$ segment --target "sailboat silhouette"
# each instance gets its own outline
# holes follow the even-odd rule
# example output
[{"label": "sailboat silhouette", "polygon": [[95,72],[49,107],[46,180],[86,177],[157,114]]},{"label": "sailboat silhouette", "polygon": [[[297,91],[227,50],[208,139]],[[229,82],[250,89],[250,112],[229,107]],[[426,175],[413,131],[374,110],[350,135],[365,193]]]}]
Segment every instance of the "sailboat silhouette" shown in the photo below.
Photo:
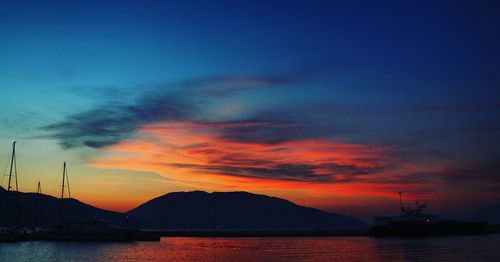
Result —
[{"label": "sailboat silhouette", "polygon": [[[17,241],[21,240],[23,235],[23,231],[20,227],[20,198],[18,182],[18,177],[16,155],[16,145],[17,141],[12,142],[12,151],[10,163],[8,183],[7,190],[7,206],[4,212],[10,210],[11,204],[12,204],[11,197],[14,196],[15,198],[15,204],[16,220],[14,223],[11,221],[3,221],[6,226],[0,227],[0,242],[6,242]],[[8,217],[7,214],[3,214],[2,218],[5,219]],[[15,181],[15,190],[12,190],[13,186],[12,185]]]}]

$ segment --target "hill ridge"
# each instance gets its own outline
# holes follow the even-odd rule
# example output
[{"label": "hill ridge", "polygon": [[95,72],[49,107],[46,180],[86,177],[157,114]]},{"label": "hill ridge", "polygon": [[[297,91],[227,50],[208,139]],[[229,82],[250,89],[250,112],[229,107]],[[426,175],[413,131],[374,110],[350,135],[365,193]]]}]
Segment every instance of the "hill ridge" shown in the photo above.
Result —
[{"label": "hill ridge", "polygon": [[128,215],[143,218],[151,226],[156,229],[209,229],[215,227],[229,229],[275,229],[292,228],[296,229],[337,228],[351,228],[367,226],[364,222],[344,215],[328,212],[318,209],[299,205],[286,199],[243,191],[234,191],[222,192],[218,191],[210,192],[197,190],[193,191],[170,192],[152,199],[127,212]]}]

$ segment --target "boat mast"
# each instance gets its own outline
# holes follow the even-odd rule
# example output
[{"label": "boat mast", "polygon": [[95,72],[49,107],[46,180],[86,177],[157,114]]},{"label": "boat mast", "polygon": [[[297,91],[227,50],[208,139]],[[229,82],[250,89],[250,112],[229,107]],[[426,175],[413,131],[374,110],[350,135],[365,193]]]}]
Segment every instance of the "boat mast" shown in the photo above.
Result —
[{"label": "boat mast", "polygon": [[16,191],[18,191],[18,185],[17,172],[17,168],[15,152],[15,148],[17,141],[14,141],[12,145],[12,154],[11,159],[9,176],[8,185],[7,191],[10,191],[12,187],[12,183],[11,185],[13,170],[14,172],[15,179],[16,185]]},{"label": "boat mast", "polygon": [[42,190],[40,181],[38,181],[37,192],[38,198],[38,202],[40,209],[40,225],[44,225],[45,221],[45,218],[43,200],[41,196],[42,194]]},{"label": "boat mast", "polygon": [[15,189],[16,193],[17,215],[17,224],[19,227],[20,223],[20,199],[18,187],[17,165],[16,158],[16,145],[17,141],[14,141],[12,145],[12,153],[11,158],[9,176],[7,192],[11,191],[12,185],[12,176],[14,172],[16,186]]},{"label": "boat mast", "polygon": [[61,214],[60,213],[61,219],[61,223],[63,220],[63,206],[64,192],[64,188],[67,187],[68,189],[68,195],[70,199],[71,197],[69,185],[69,181],[67,171],[67,165],[66,161],[64,161],[63,166],[62,182],[61,199],[61,206],[60,210]]},{"label": "boat mast", "polygon": [[64,161],[63,166],[62,182],[62,184],[61,199],[65,198],[64,197],[64,190],[65,184],[66,168],[66,161]]}]

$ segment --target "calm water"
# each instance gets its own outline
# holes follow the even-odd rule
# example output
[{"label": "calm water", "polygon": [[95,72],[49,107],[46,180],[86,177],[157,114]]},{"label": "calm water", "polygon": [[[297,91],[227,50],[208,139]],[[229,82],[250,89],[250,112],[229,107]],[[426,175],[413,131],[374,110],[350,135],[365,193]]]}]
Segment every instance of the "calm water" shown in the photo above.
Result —
[{"label": "calm water", "polygon": [[447,237],[428,239],[377,239],[366,237],[294,238],[162,238],[160,242],[111,243],[43,242],[0,243],[0,261],[347,261],[500,261],[500,235]]}]

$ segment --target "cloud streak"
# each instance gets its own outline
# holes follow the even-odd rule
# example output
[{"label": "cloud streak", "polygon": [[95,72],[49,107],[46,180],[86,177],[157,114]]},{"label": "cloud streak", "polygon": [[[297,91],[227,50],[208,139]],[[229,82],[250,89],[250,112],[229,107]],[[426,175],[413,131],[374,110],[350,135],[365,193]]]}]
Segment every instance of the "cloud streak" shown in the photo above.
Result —
[{"label": "cloud streak", "polygon": [[[89,110],[68,116],[63,120],[40,128],[49,133],[47,137],[57,139],[62,147],[66,149],[82,147],[101,148],[118,143],[134,136],[135,132],[142,126],[158,122],[169,121],[198,121],[198,125],[209,125],[207,121],[197,120],[212,99],[229,96],[242,92],[266,88],[273,88],[307,81],[319,74],[332,69],[334,65],[325,63],[292,71],[283,75],[226,76],[218,76],[192,79],[150,87],[141,87],[146,90],[131,102],[129,97],[123,99],[123,92],[119,94],[118,98],[122,97],[122,102],[117,101],[115,96],[109,96],[108,102],[97,106]],[[228,123],[217,123],[225,126],[228,130],[240,128],[244,129],[260,127],[275,128],[283,128],[278,125],[292,125],[292,123],[280,123],[273,125],[266,123],[274,120],[261,120],[257,119]],[[99,93],[109,95],[108,91]]]},{"label": "cloud streak", "polygon": [[302,164],[282,164],[269,167],[249,167],[229,166],[207,165],[179,164],[174,163],[167,165],[170,167],[188,169],[192,170],[194,174],[217,174],[227,176],[233,176],[249,178],[295,181],[306,182],[332,182],[332,178],[331,175],[323,174],[315,174],[315,170],[318,166]]},{"label": "cloud streak", "polygon": [[70,116],[64,121],[46,126],[41,129],[51,132],[50,137],[58,140],[63,148],[87,147],[96,148],[100,148],[114,144],[131,137],[138,128],[146,124],[164,120],[173,120],[186,118],[196,110],[196,105],[175,94],[148,94],[141,97],[136,103],[131,105],[116,103],[100,106],[93,109]]},{"label": "cloud streak", "polygon": [[[377,147],[317,140],[305,140],[291,141],[274,144],[239,142],[227,140],[219,135],[218,126],[207,125],[202,128],[198,125],[193,123],[179,123],[166,122],[141,128],[140,135],[149,139],[138,139],[126,141],[108,148],[107,151],[112,155],[119,154],[115,157],[93,161],[94,165],[102,167],[118,167],[152,171],[169,176],[175,174],[176,177],[181,177],[198,175],[203,176],[220,176],[318,183],[341,183],[353,181],[362,176],[368,176],[382,172],[389,168],[388,162],[383,153],[385,149]],[[181,130],[178,126],[185,126]]]},{"label": "cloud streak", "polygon": [[[444,144],[443,135],[449,138],[452,130],[466,130],[472,126],[444,126],[434,123],[429,135],[418,135],[419,129],[414,129],[413,135],[405,133],[403,138],[414,140],[419,137],[418,142],[407,144],[399,137],[391,135],[390,130],[405,131],[399,124],[412,122],[412,116],[437,122],[444,115],[500,110],[499,104],[439,105],[386,107],[321,105],[294,104],[288,108],[258,108],[240,115],[234,113],[229,120],[205,119],[214,103],[235,98],[239,93],[304,84],[323,72],[331,69],[331,65],[307,70],[303,69],[282,75],[220,76],[193,79],[149,87],[135,96],[125,95],[126,99],[109,99],[107,103],[96,106],[92,109],[68,116],[64,120],[43,127],[50,138],[57,139],[64,149],[88,147],[104,150],[107,154],[90,162],[95,167],[155,172],[174,181],[186,181],[192,184],[220,185],[224,183],[247,190],[249,184],[264,184],[285,183],[288,189],[299,183],[320,192],[340,191],[349,193],[354,191],[387,196],[402,190],[422,195],[430,195],[452,190],[451,185],[469,192],[485,188],[484,184],[490,184],[490,188],[496,188],[499,183],[496,171],[499,167],[489,163],[477,163],[470,157],[471,163],[454,166],[448,165],[453,157],[449,152],[435,151],[432,144],[437,140]],[[449,143],[438,148],[452,149]],[[485,145],[477,144],[483,154]],[[470,185],[476,185],[474,190],[466,189]],[[297,104],[303,99],[297,98]]]}]

